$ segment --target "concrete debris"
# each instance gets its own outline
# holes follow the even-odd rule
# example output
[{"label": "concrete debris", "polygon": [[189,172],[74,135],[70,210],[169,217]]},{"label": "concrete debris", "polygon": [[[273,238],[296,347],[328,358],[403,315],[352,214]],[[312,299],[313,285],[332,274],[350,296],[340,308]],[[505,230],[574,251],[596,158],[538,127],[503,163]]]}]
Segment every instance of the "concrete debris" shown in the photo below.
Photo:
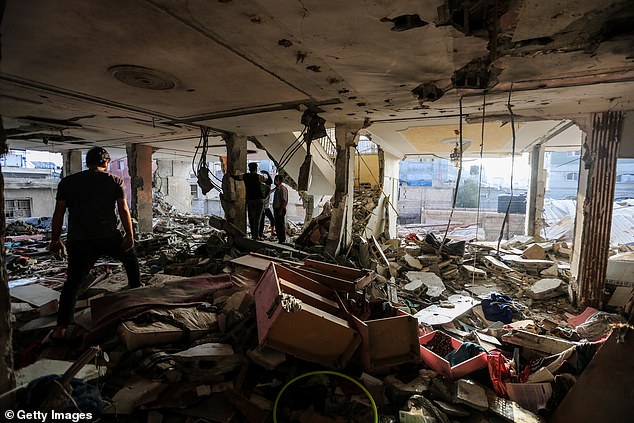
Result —
[{"label": "concrete debris", "polygon": [[438,297],[443,293],[446,288],[440,277],[431,272],[420,272],[410,271],[406,273],[406,278],[412,282],[402,287],[407,290],[413,291],[423,286],[426,287],[425,295],[433,298]]},{"label": "concrete debris", "polygon": [[[221,219],[180,214],[160,199],[156,201],[154,233],[137,240],[144,287],[128,291],[123,268],[104,259],[95,266],[79,296],[75,318],[66,338],[52,341],[45,336],[56,322],[57,299],[65,278],[66,265],[46,254],[46,230],[24,224],[10,226],[6,247],[11,291],[16,360],[23,368],[18,379],[24,384],[45,373],[61,373],[87,346],[100,344],[105,353],[78,375],[87,379],[98,379],[99,394],[110,405],[100,412],[104,422],[120,419],[169,423],[173,421],[262,422],[277,414],[279,421],[323,422],[348,421],[363,423],[374,420],[374,401],[380,422],[516,421],[536,422],[555,413],[566,384],[580,376],[603,341],[627,325],[621,316],[592,309],[578,316],[565,294],[570,286],[570,244],[518,236],[497,246],[497,242],[469,242],[471,232],[463,230],[461,239],[443,239],[444,231],[410,234],[387,240],[381,231],[368,231],[381,201],[379,187],[363,187],[354,196],[354,243],[338,257],[329,257],[324,251],[331,216],[327,212],[309,221],[302,233],[292,237],[295,247],[248,239],[233,225]],[[623,313],[633,296],[628,277],[629,255],[610,260],[612,309]],[[487,319],[481,305],[503,297],[512,314],[509,325]],[[347,380],[331,370],[346,374]]]},{"label": "concrete debris", "polygon": [[540,300],[541,299],[552,298],[564,294],[564,292],[560,289],[563,283],[560,279],[540,279],[532,285],[528,291],[528,294],[531,298]]}]

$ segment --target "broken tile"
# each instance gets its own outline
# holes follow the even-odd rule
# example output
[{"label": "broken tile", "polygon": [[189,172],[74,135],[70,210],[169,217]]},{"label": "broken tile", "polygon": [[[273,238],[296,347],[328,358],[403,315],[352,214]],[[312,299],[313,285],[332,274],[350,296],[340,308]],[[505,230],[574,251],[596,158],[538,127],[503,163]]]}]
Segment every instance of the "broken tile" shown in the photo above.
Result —
[{"label": "broken tile", "polygon": [[404,289],[415,290],[424,285],[427,289],[424,295],[431,297],[439,297],[446,288],[441,278],[434,273],[430,272],[424,272],[410,271],[406,273],[407,280],[413,281],[404,287]]}]

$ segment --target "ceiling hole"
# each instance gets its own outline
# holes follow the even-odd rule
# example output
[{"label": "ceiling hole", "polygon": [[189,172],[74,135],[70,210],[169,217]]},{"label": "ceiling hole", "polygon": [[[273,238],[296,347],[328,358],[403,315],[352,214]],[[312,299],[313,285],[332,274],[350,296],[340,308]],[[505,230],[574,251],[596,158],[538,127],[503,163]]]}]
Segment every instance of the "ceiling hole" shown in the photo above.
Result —
[{"label": "ceiling hole", "polygon": [[366,106],[366,103],[362,102],[358,102],[360,103],[356,103],[357,106],[362,107]]},{"label": "ceiling hole", "polygon": [[398,16],[392,19],[386,17],[381,19],[382,22],[392,22],[393,26],[390,30],[397,32],[401,32],[428,25],[428,22],[423,21],[418,14],[411,14],[405,15]]},{"label": "ceiling hole", "polygon": [[278,45],[282,46],[287,48],[292,46],[293,44],[293,42],[287,39],[281,39],[278,41]]},{"label": "ceiling hole", "polygon": [[353,116],[357,114],[355,113],[349,113],[346,115],[351,116]]},{"label": "ceiling hole", "polygon": [[185,90],[188,92],[195,92],[195,89],[191,88],[189,89]]},{"label": "ceiling hole", "polygon": [[312,65],[311,66],[307,66],[306,69],[315,72],[321,72],[320,66]]}]

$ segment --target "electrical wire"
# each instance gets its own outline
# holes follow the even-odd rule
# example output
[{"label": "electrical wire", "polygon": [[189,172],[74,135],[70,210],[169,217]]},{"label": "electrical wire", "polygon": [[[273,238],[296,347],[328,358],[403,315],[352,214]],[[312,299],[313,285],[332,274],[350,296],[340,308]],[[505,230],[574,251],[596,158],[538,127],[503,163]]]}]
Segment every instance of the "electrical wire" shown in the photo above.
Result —
[{"label": "electrical wire", "polygon": [[296,154],[299,149],[304,143],[303,136],[307,130],[307,126],[304,126],[302,131],[296,138],[286,149],[283,153],[278,163],[278,169],[283,169],[289,162],[292,157]]},{"label": "electrical wire", "polygon": [[[478,236],[480,220],[481,194],[482,181],[483,155],[485,128],[486,102],[486,90],[483,94],[482,116],[481,133],[480,153],[479,157],[480,161],[477,201],[476,228],[475,242],[479,241],[478,240]],[[473,266],[475,267],[477,260],[477,249],[476,247],[473,259]],[[475,281],[475,272],[472,272],[472,283],[476,282]]]},{"label": "electrical wire", "polygon": [[[202,172],[204,172],[213,188],[222,193],[222,186],[212,180],[208,176],[211,174],[207,160],[207,156],[209,145],[209,139],[210,128],[206,127],[201,127],[200,129],[201,133],[197,147],[192,160],[192,171],[197,177]],[[199,155],[198,163],[196,164],[196,156]]]},{"label": "electrical wire", "polygon": [[459,165],[454,194],[452,203],[452,207],[445,231],[443,237],[442,241],[436,255],[440,256],[442,250],[446,242],[447,236],[451,223],[456,206],[457,202],[458,193],[460,185],[463,163],[463,98],[461,95],[459,102]]},{"label": "electrical wire", "polygon": [[510,116],[511,125],[512,133],[512,152],[511,165],[510,188],[510,197],[500,231],[498,239],[497,248],[497,254],[499,257],[500,245],[504,234],[504,230],[508,222],[511,205],[513,200],[514,192],[513,181],[514,173],[514,169],[516,146],[516,135],[514,121],[514,115],[512,109],[511,100],[513,85],[511,82],[511,85],[508,97],[507,106]]}]

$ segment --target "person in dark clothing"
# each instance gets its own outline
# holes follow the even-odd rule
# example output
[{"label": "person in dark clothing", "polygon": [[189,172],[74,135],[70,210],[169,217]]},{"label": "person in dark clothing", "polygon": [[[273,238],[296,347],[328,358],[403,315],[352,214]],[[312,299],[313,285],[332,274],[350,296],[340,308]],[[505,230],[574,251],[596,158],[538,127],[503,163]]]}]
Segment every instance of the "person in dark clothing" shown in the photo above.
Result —
[{"label": "person in dark clothing", "polygon": [[238,175],[231,175],[231,177],[237,180],[241,180],[245,183],[247,214],[252,238],[256,240],[260,240],[259,233],[259,228],[261,217],[263,210],[263,199],[261,185],[265,180],[263,175],[258,174],[258,163],[252,162],[248,164],[249,173]]},{"label": "person in dark clothing", "polygon": [[264,238],[265,216],[269,219],[270,224],[273,229],[273,236],[275,236],[275,220],[272,212],[270,206],[270,202],[271,186],[273,181],[268,171],[264,170],[260,172],[267,177],[261,187],[263,191],[263,212],[260,220],[259,233],[259,238]]},{"label": "person in dark clothing", "polygon": [[[65,213],[68,208],[68,229],[67,240],[68,262],[67,279],[61,291],[57,321],[57,325],[51,334],[52,339],[64,338],[68,325],[73,322],[74,312],[78,291],[95,263],[102,256],[109,256],[122,262],[126,272],[129,286],[134,288],[141,286],[139,264],[134,248],[134,242],[131,218],[127,203],[122,179],[106,172],[111,158],[105,149],[96,146],[86,153],[86,170],[63,178],[58,185],[55,208],[52,220],[52,235],[48,250],[54,255],[59,257],[65,254],[66,248],[60,237]],[[117,227],[117,217],[115,213],[115,205],[125,233],[123,236]]]},{"label": "person in dark clothing", "polygon": [[275,183],[276,187],[274,191],[273,207],[276,231],[279,243],[284,243],[286,240],[286,209],[288,201],[288,190],[283,184],[283,177],[279,174],[275,176]]}]

